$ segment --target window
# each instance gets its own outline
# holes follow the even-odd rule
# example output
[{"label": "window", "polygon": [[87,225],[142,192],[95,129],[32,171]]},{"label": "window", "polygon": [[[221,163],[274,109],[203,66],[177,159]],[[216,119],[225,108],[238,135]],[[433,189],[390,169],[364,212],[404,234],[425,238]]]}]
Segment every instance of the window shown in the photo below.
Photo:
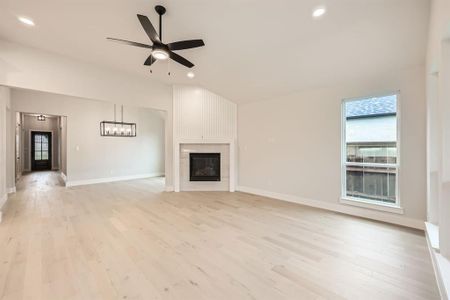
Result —
[{"label": "window", "polygon": [[343,182],[342,189],[343,199],[389,206],[399,206],[398,191],[398,171],[399,167],[398,142],[398,128],[397,124],[398,110],[398,95],[394,94],[385,96],[347,100],[343,102]]}]

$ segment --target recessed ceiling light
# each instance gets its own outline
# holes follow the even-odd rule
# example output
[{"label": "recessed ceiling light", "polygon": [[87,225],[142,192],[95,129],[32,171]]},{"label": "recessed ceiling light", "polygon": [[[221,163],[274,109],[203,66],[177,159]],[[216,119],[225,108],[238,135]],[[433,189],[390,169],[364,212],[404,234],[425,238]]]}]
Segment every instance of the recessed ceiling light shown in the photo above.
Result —
[{"label": "recessed ceiling light", "polygon": [[192,72],[188,72],[187,75],[188,78],[192,78],[191,79],[195,77],[195,74]]},{"label": "recessed ceiling light", "polygon": [[18,20],[21,22],[26,25],[31,26],[35,26],[35,23],[29,18],[21,16],[20,17],[19,15]]},{"label": "recessed ceiling light", "polygon": [[319,6],[321,7],[317,7],[314,9],[312,14],[313,18],[318,18],[322,16],[326,13],[326,8],[323,6]]}]

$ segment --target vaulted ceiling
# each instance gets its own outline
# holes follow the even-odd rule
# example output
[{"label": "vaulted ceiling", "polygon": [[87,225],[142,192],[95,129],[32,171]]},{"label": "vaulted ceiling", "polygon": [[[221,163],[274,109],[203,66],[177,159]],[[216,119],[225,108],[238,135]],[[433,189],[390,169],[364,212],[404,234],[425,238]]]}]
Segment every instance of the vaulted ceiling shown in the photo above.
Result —
[{"label": "vaulted ceiling", "polygon": [[[284,0],[278,1],[256,0],[168,0],[164,1],[132,0],[1,0],[0,5],[0,38],[53,52],[84,61],[142,75],[169,83],[197,84],[239,103],[271,98],[308,88],[329,86],[363,77],[371,77],[401,68],[424,63],[429,11],[429,0]],[[143,63],[149,54],[148,50],[108,42],[105,38],[109,36],[147,43],[148,39],[137,20],[136,13],[147,15],[156,27],[159,19],[153,8],[156,4],[163,4],[168,11],[164,19],[163,38],[165,42],[195,38],[201,38],[207,43],[205,47],[177,52],[194,62],[195,79],[186,78],[187,69],[173,62],[162,61],[155,64],[152,75]],[[315,20],[311,17],[312,9],[319,5],[326,5],[328,11],[322,19]],[[27,27],[17,21],[17,16],[29,16],[36,23],[36,27]],[[169,69],[172,76],[166,75]]]}]

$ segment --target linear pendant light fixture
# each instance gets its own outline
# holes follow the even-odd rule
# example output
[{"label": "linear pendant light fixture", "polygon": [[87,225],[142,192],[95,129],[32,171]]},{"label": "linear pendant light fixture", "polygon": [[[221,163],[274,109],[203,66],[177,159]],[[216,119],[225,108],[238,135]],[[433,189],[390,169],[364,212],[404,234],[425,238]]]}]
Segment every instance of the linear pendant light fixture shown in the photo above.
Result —
[{"label": "linear pendant light fixture", "polygon": [[114,121],[104,121],[100,122],[100,132],[101,136],[122,137],[136,137],[136,123],[131,123],[123,122],[123,104],[121,107],[121,122],[116,122],[116,105],[114,105]]}]

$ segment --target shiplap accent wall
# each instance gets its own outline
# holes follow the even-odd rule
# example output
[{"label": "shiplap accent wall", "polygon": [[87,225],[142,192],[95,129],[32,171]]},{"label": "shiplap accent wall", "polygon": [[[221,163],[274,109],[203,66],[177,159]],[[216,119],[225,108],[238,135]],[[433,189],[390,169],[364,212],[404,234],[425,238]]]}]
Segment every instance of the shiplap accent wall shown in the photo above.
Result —
[{"label": "shiplap accent wall", "polygon": [[184,86],[177,85],[173,87],[174,128],[174,139],[236,139],[237,113],[237,105],[234,103],[222,97],[202,88],[191,86]]},{"label": "shiplap accent wall", "polygon": [[[173,129],[174,155],[173,159],[174,185],[174,192],[180,191],[180,181],[184,182],[186,178],[179,178],[187,175],[180,171],[180,152],[183,145],[195,145],[198,151],[202,151],[202,144],[204,144],[204,148],[213,151],[219,151],[225,144],[228,149],[228,158],[227,171],[229,175],[228,185],[231,192],[235,191],[236,171],[236,159],[235,159],[237,132],[237,105],[234,103],[222,97],[200,87],[180,85],[175,85],[173,88]],[[207,186],[203,185],[202,188],[209,190]]]}]

